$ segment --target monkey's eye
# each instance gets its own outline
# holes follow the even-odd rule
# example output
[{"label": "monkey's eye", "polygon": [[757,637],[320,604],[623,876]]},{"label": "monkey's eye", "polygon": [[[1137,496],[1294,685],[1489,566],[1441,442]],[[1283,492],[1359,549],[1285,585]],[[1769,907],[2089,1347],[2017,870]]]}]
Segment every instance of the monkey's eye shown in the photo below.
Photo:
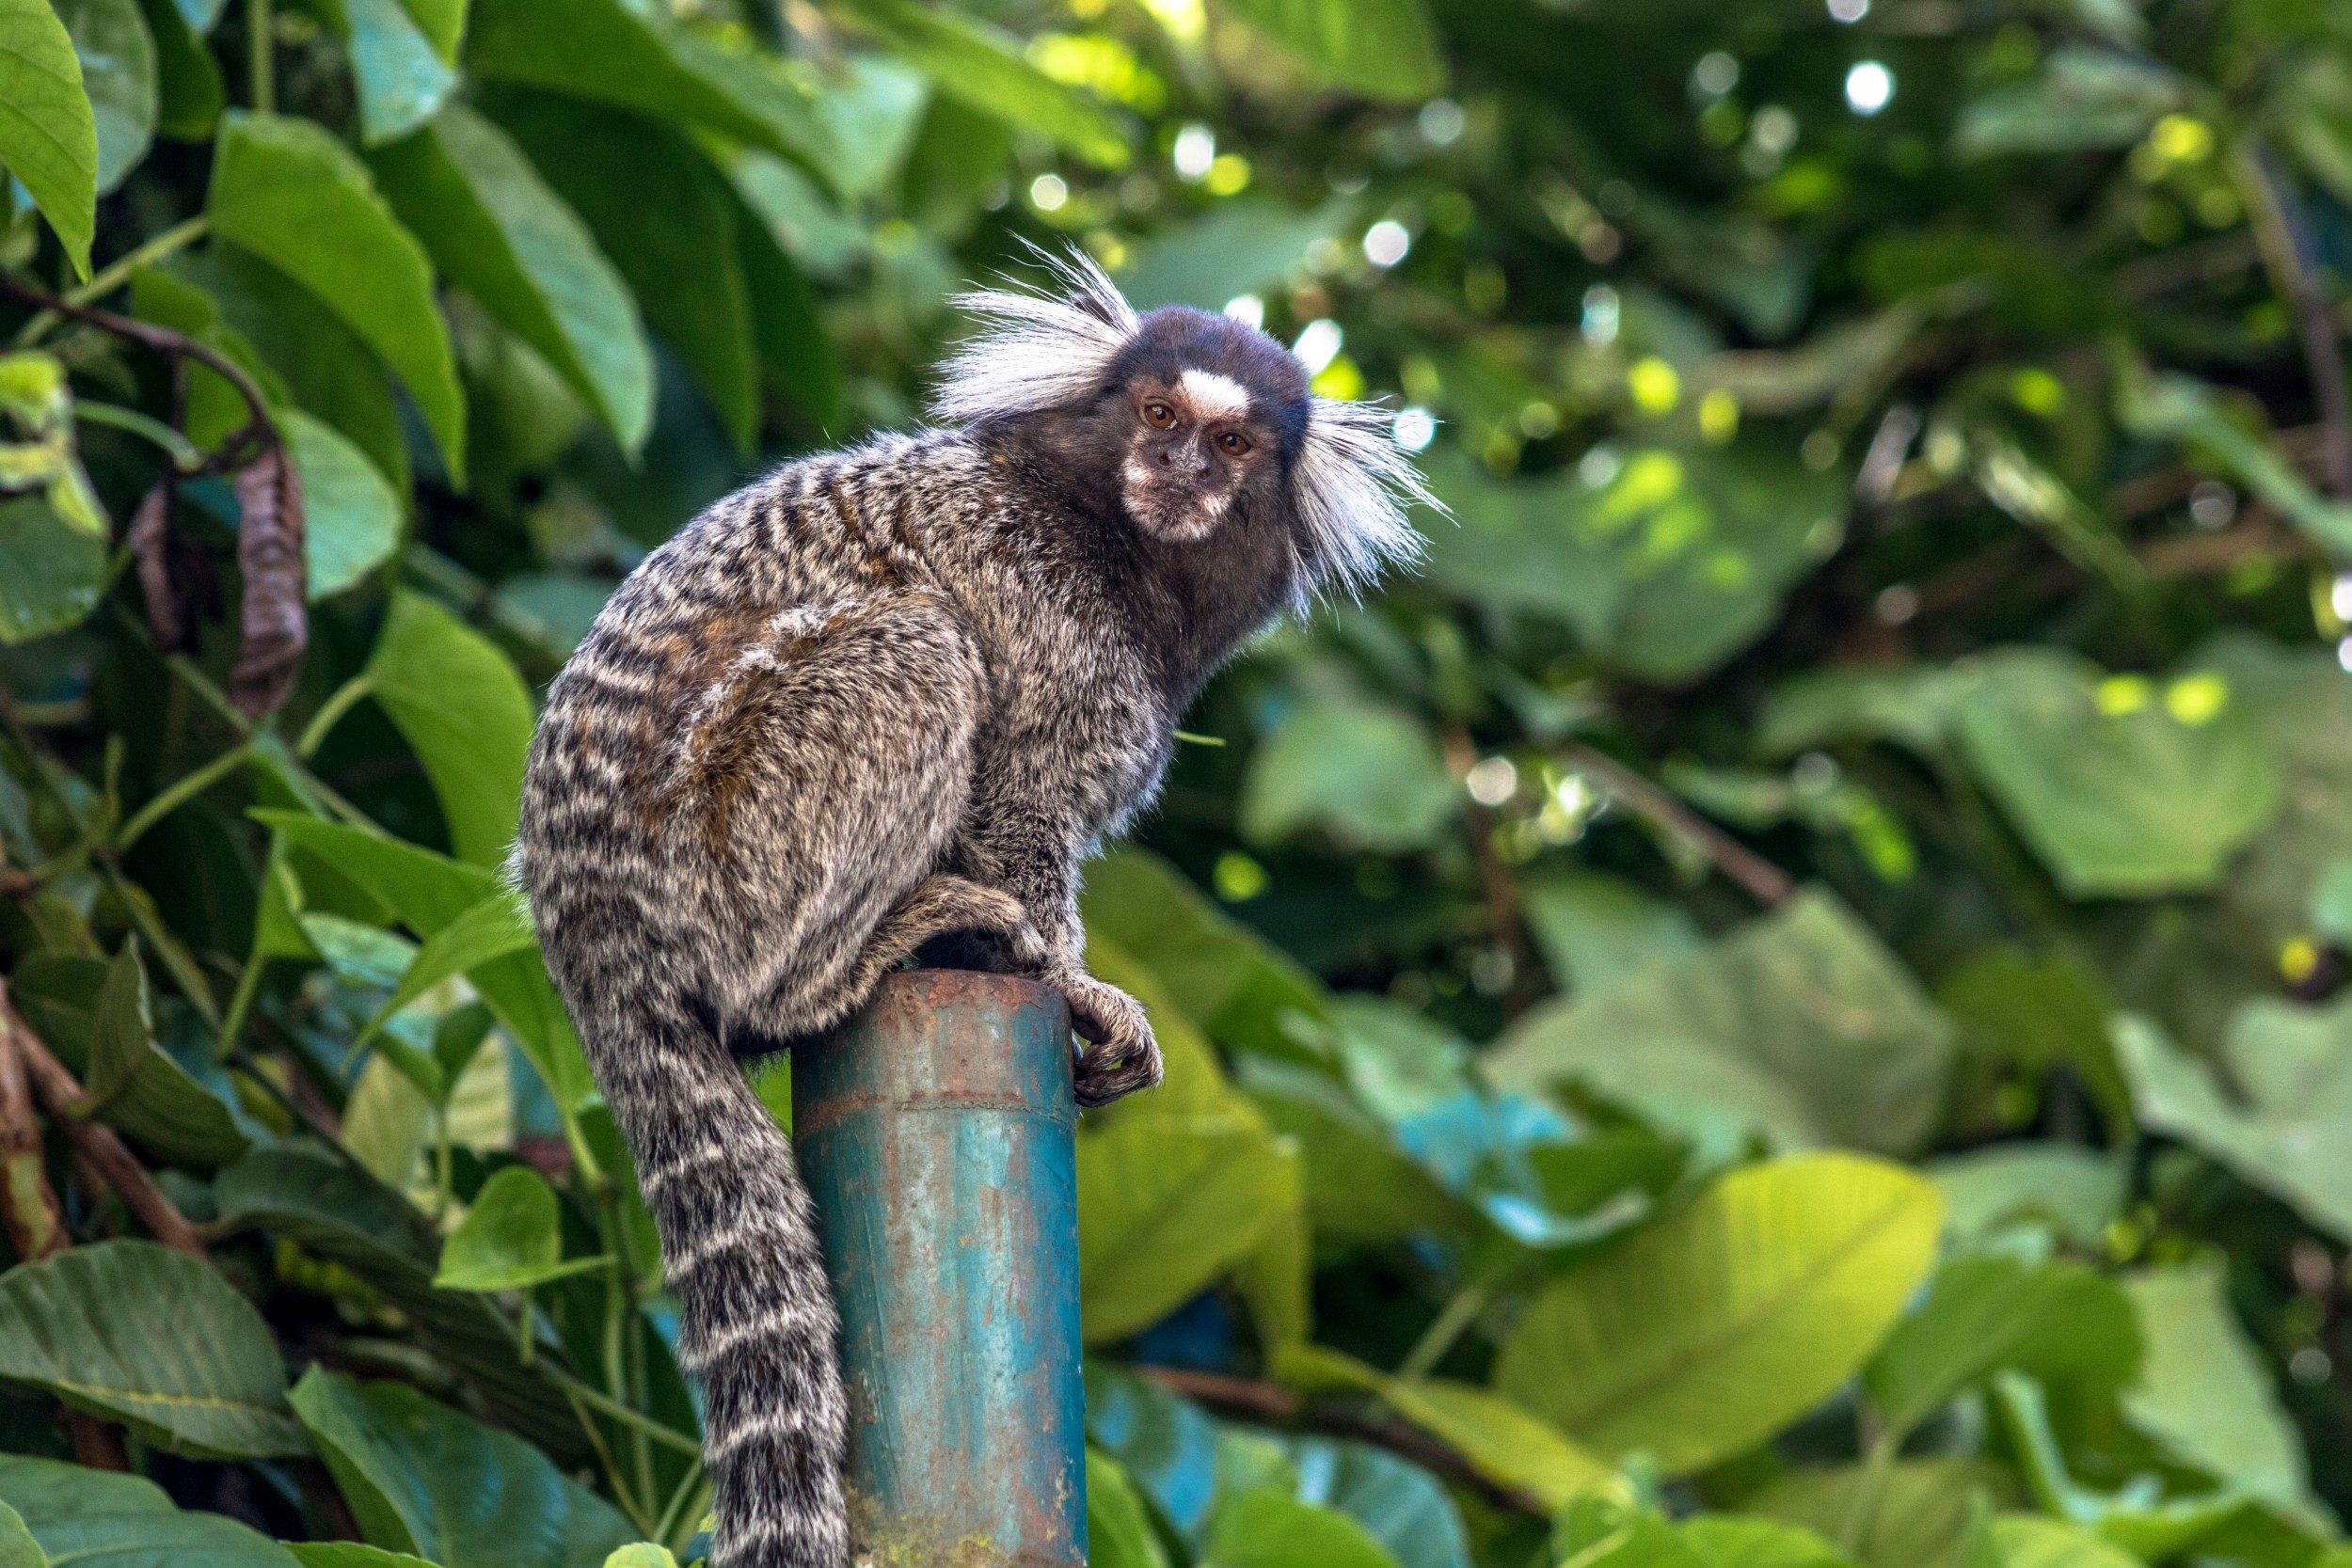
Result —
[{"label": "monkey's eye", "polygon": [[1153,401],[1144,404],[1143,415],[1149,424],[1157,429],[1166,429],[1175,425],[1177,417],[1174,409],[1166,402]]},{"label": "monkey's eye", "polygon": [[1251,444],[1247,437],[1237,433],[1229,432],[1219,436],[1219,445],[1227,454],[1238,456],[1250,450]]}]

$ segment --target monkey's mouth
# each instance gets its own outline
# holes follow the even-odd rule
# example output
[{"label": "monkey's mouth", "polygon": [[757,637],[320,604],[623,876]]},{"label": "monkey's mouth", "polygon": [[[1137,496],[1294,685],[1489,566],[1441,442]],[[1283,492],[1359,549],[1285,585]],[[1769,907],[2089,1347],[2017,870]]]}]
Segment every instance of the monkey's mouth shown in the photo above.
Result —
[{"label": "monkey's mouth", "polygon": [[1124,504],[1138,527],[1152,537],[1175,542],[1196,542],[1213,533],[1227,509],[1231,497],[1223,493],[1207,493],[1186,486],[1158,484],[1131,471],[1123,489]]}]

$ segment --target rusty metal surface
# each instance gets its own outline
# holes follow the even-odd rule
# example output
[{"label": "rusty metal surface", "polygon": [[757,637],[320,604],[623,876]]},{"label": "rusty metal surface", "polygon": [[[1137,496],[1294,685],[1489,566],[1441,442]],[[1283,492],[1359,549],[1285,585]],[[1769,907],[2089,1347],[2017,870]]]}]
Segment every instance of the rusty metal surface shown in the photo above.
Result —
[{"label": "rusty metal surface", "polygon": [[843,1325],[842,1352],[852,1413],[849,1479],[858,1548],[880,1568],[1083,1568],[1086,1549],[1073,1128],[1068,1012],[1057,992],[1025,979],[956,971],[920,970],[890,974],[865,1013],[834,1041],[795,1053],[792,1106],[799,1160],[816,1203]]}]

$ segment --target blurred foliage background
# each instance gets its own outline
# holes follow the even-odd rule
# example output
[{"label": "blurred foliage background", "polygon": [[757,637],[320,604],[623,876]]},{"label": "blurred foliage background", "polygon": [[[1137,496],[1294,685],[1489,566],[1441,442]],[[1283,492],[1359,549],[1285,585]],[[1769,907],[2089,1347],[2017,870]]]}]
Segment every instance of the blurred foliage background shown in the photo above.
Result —
[{"label": "blurred foliage background", "polygon": [[2341,338],[2352,269],[2352,7],[2326,0],[0,0],[0,1193],[16,1263],[0,1284],[0,1560],[183,1568],[587,1568],[692,1561],[707,1500],[646,1215],[534,952],[497,884],[535,699],[622,574],[702,504],[791,454],[913,421],[964,283],[1025,267],[1023,242],[1086,246],[1144,307],[1183,300],[1263,324],[1336,396],[1383,396],[1445,499],[1421,572],[1264,637],[1203,695],[1159,813],[1089,875],[1093,963],[1152,1006],[1170,1079],[1080,1131],[1093,1559],[1103,1568],[1964,1568],[2352,1563],[2352,436]]}]

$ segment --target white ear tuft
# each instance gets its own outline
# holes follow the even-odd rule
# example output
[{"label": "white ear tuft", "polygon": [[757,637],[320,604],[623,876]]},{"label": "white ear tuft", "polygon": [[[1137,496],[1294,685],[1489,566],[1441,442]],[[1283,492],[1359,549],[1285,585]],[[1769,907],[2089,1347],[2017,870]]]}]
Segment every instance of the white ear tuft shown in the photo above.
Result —
[{"label": "white ear tuft", "polygon": [[1412,562],[1422,556],[1424,542],[1405,515],[1406,503],[1418,503],[1441,514],[1446,512],[1391,434],[1391,414],[1375,404],[1315,397],[1311,401],[1307,431],[1293,476],[1295,510],[1320,558],[1317,567],[1324,585],[1354,595],[1374,582],[1387,562]]},{"label": "white ear tuft", "polygon": [[1038,293],[1003,290],[977,291],[958,296],[953,304],[981,320],[981,328],[948,357],[944,381],[930,403],[934,417],[951,422],[971,422],[1031,413],[1063,404],[1094,389],[1138,328],[1138,316],[1103,269],[1081,250],[1058,255],[1031,245],[1032,255],[1050,274],[1057,293]]}]

